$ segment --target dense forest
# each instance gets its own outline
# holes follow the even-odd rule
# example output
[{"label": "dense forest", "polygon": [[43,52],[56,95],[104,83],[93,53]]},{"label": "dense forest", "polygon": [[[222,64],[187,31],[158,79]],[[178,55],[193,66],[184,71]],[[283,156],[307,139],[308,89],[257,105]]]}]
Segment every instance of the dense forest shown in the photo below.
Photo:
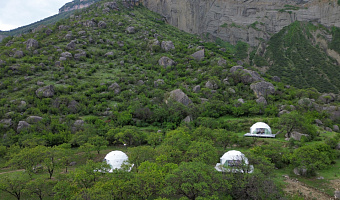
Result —
[{"label": "dense forest", "polygon": [[[132,5],[126,2],[103,0],[52,24],[24,34],[5,38],[0,44],[0,192],[2,199],[207,199],[278,199],[331,198],[339,190],[340,144],[340,98],[339,94],[325,93],[320,88],[296,87],[285,78],[286,74],[273,71],[263,72],[257,66],[244,63],[249,51],[247,44],[240,42],[234,46],[220,40],[209,42],[197,36],[183,32],[165,23],[162,17],[139,5]],[[240,150],[254,167],[254,173],[219,172],[214,168],[222,155],[230,150]],[[297,29],[294,36],[287,36],[287,31],[274,35],[267,53],[275,55],[288,40],[275,40],[285,35],[294,43],[304,42],[300,28],[310,25],[298,23],[291,25]],[[130,164],[112,173],[105,173],[109,167],[103,160],[104,156],[112,150],[120,150],[128,155]],[[243,136],[255,122],[265,122],[270,126],[276,138],[256,138]],[[289,59],[278,57],[274,64],[289,66]],[[311,76],[306,78],[324,83],[320,87],[336,87]],[[325,75],[336,84],[336,74],[329,73]],[[295,46],[291,48],[313,48],[307,45]],[[331,29],[332,34],[339,34],[338,29]],[[313,56],[321,62],[330,60]],[[263,55],[259,60],[264,62],[267,58]],[[132,171],[125,170],[133,164]],[[334,39],[333,48],[338,48]],[[293,55],[287,48],[286,54]],[[303,76],[295,72],[295,76]]]}]

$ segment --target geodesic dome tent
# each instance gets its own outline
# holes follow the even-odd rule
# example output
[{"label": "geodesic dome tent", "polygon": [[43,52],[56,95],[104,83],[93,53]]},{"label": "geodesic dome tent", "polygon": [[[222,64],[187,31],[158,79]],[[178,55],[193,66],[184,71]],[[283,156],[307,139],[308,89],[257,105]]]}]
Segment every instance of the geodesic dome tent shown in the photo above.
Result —
[{"label": "geodesic dome tent", "polygon": [[[120,151],[112,151],[106,155],[104,159],[105,162],[111,166],[111,169],[108,171],[111,172],[115,169],[122,169],[122,165],[124,164],[128,164],[128,157],[124,152]],[[128,171],[131,171],[133,164],[132,164]]]},{"label": "geodesic dome tent", "polygon": [[249,162],[245,155],[239,151],[233,150],[226,152],[220,159],[220,163],[217,163],[215,167],[216,170],[222,172],[230,172],[237,173],[235,172],[246,173],[252,173],[253,171],[253,166],[248,164],[250,163]]},{"label": "geodesic dome tent", "polygon": [[250,127],[250,133],[245,134],[244,136],[257,137],[275,137],[275,134],[272,134],[272,132],[270,126],[263,122],[258,122],[254,124]]}]

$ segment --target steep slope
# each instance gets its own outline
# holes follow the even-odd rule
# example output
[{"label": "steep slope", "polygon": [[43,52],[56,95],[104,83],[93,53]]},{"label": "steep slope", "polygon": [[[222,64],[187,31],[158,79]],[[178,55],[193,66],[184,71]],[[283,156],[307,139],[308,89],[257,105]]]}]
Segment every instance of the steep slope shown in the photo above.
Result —
[{"label": "steep slope", "polygon": [[280,76],[284,82],[289,83],[300,88],[304,88],[313,87],[322,92],[332,91],[337,93],[339,92],[340,84],[338,77],[340,77],[340,72],[337,59],[339,55],[336,51],[329,48],[327,43],[334,44],[336,36],[332,37],[331,30],[319,26],[317,27],[309,23],[295,22],[294,23],[284,28],[278,33],[272,36],[268,42],[266,47],[257,49],[257,56],[255,56],[254,63],[259,66],[270,66],[268,73],[272,75]]},{"label": "steep slope", "polygon": [[267,0],[245,1],[234,0],[230,1],[224,0],[154,0],[142,0],[143,4],[148,8],[164,16],[169,23],[184,31],[204,36],[208,33],[210,38],[215,38],[217,37],[235,44],[239,40],[247,42],[252,46],[257,46],[261,41],[269,39],[271,35],[278,32],[284,27],[296,21],[316,22],[326,26],[335,26],[340,27],[340,7],[336,0],[327,1],[311,0],[304,1],[292,0],[285,1],[279,0]]},{"label": "steep slope", "polygon": [[63,6],[59,9],[59,13],[67,12],[70,11],[84,8],[88,7],[94,3],[99,1],[101,0],[75,0],[73,1],[68,3]]}]

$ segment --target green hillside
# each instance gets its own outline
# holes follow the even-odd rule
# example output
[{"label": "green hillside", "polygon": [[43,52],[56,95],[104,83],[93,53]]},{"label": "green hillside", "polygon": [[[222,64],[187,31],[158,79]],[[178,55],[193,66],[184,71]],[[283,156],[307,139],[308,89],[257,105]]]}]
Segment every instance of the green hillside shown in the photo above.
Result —
[{"label": "green hillside", "polygon": [[[262,66],[270,66],[268,73],[272,75],[280,76],[284,82],[300,88],[315,88],[321,92],[339,92],[340,85],[340,81],[338,78],[340,75],[339,66],[336,60],[329,57],[321,46],[319,46],[315,40],[319,37],[325,37],[321,34],[325,32],[332,36],[331,30],[330,30],[321,26],[317,27],[310,23],[296,22],[284,28],[278,33],[272,36],[264,53],[264,58],[254,58],[255,64]],[[338,28],[334,28],[332,40],[330,42],[330,48],[334,49],[338,48],[336,44],[338,39],[336,29]],[[322,30],[316,37],[315,35],[317,30]]]},{"label": "green hillside", "polygon": [[[307,87],[299,89],[272,76],[275,70],[262,74],[253,66],[248,65],[238,66],[237,61],[244,56],[247,45],[239,43],[231,54],[216,43],[202,41],[198,36],[186,33],[166,24],[161,16],[150,11],[143,7],[124,2],[103,0],[51,25],[19,36],[5,38],[0,45],[0,199],[214,199],[275,199],[332,198],[339,175],[339,152],[340,98],[338,94],[320,93],[314,88]],[[248,158],[250,166],[243,161],[230,164],[230,168],[249,172],[254,167],[253,173],[221,173],[215,170],[215,165],[220,162],[220,157],[229,150],[239,150]],[[129,162],[134,165],[131,171],[115,170],[111,173],[105,173],[110,166],[102,162],[106,154],[114,150],[124,151],[129,157]],[[260,121],[268,124],[276,138],[264,138],[244,137],[253,124]],[[301,185],[290,190],[288,186],[292,183]],[[268,54],[274,51],[269,45]],[[292,169],[302,174],[296,176]],[[280,74],[281,80],[289,80]],[[130,169],[128,163],[123,169]],[[227,45],[219,40],[219,44]]]}]

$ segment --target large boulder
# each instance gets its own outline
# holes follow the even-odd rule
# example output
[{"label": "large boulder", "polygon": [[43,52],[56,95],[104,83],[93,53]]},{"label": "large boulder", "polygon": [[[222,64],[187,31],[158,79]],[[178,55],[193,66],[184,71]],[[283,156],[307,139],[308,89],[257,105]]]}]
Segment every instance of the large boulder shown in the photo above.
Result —
[{"label": "large boulder", "polygon": [[161,46],[162,49],[166,51],[169,51],[175,49],[175,47],[172,41],[162,41]]},{"label": "large boulder", "polygon": [[119,85],[117,84],[119,83],[114,82],[116,83],[111,84],[108,89],[114,91],[114,94],[119,94],[121,90]]},{"label": "large boulder", "polygon": [[134,27],[130,26],[126,29],[126,32],[129,34],[134,34],[136,31]]},{"label": "large boulder", "polygon": [[36,123],[40,122],[43,118],[38,116],[31,116],[27,117],[26,121],[29,123]]},{"label": "large boulder", "polygon": [[187,116],[187,117],[183,119],[184,124],[185,123],[189,123],[193,121],[193,120],[191,116]]},{"label": "large boulder", "polygon": [[20,51],[16,51],[14,55],[15,58],[20,58],[24,57],[24,52],[19,50]]},{"label": "large boulder", "polygon": [[205,87],[210,89],[214,90],[218,89],[218,86],[215,81],[210,81],[210,80],[206,82]]},{"label": "large boulder", "polygon": [[296,140],[300,141],[302,136],[309,137],[309,135],[300,133],[296,131],[294,131],[290,133],[290,137],[289,136],[287,133],[285,136],[287,138],[294,138],[292,139]]},{"label": "large boulder", "polygon": [[164,56],[160,58],[158,62],[160,66],[163,66],[164,68],[168,68],[167,67],[176,65],[175,61],[174,61],[171,59],[165,56]]},{"label": "large boulder", "polygon": [[73,57],[71,53],[69,52],[63,52],[62,54],[61,52],[61,57],[70,58],[72,58]]},{"label": "large boulder", "polygon": [[220,66],[224,66],[228,63],[227,62],[225,59],[221,58],[220,61],[219,59],[217,64]]},{"label": "large boulder", "polygon": [[107,24],[103,21],[99,21],[98,23],[98,27],[102,28],[106,28]]},{"label": "large boulder", "polygon": [[318,100],[319,101],[325,104],[327,104],[335,101],[336,99],[336,95],[332,93],[328,93],[330,94],[324,94],[319,97]]},{"label": "large boulder", "polygon": [[337,125],[333,125],[333,131],[338,132],[339,132],[339,126]]},{"label": "large boulder", "polygon": [[28,129],[30,126],[30,124],[25,121],[19,121],[17,128],[17,131],[18,133],[22,131],[23,130]]},{"label": "large boulder", "polygon": [[150,41],[148,46],[150,46],[148,47],[152,50],[156,50],[154,49],[160,48],[160,44],[159,40],[155,39],[154,39]]},{"label": "large boulder", "polygon": [[49,85],[49,86],[42,87],[36,90],[36,94],[39,98],[43,97],[50,98],[48,97],[53,97],[54,95],[54,87],[53,85]]},{"label": "large boulder", "polygon": [[200,85],[196,85],[193,89],[194,94],[195,93],[199,93],[201,89]]},{"label": "large boulder", "polygon": [[257,104],[260,104],[267,105],[267,103],[266,99],[262,96],[260,97],[256,100]]},{"label": "large boulder", "polygon": [[340,199],[340,190],[336,190],[334,193],[334,198],[336,199]]},{"label": "large boulder", "polygon": [[12,119],[3,119],[0,121],[0,125],[1,125],[5,128],[6,128],[10,127],[13,123],[12,124]]},{"label": "large boulder", "polygon": [[74,57],[76,60],[80,60],[81,58],[85,58],[87,54],[86,53],[85,51],[81,50],[80,49],[79,53],[75,54]]},{"label": "large boulder", "polygon": [[171,99],[178,102],[183,104],[183,105],[187,106],[192,103],[192,102],[188,96],[180,89],[176,89],[176,90],[171,91],[169,97],[169,99]]},{"label": "large boulder", "polygon": [[234,81],[241,82],[245,84],[248,84],[253,83],[259,81],[263,81],[264,79],[256,72],[251,70],[245,69],[241,66],[233,66],[230,70],[234,78]]},{"label": "large boulder", "polygon": [[32,39],[28,39],[25,43],[26,45],[26,49],[29,50],[38,48],[39,44],[37,40]]},{"label": "large boulder", "polygon": [[260,81],[262,82],[252,83],[250,86],[250,87],[254,92],[258,99],[259,98],[262,96],[262,97],[266,97],[268,95],[273,94],[275,93],[275,89],[273,84],[265,81]]},{"label": "large boulder", "polygon": [[[74,40],[71,41],[71,42],[67,44],[66,49],[71,50],[75,49],[76,48],[76,44]],[[72,58],[72,55],[71,56]]]},{"label": "large boulder", "polygon": [[195,60],[200,61],[203,59],[204,59],[205,55],[204,57],[205,50],[203,49],[201,50],[200,50],[196,52],[191,55]]},{"label": "large boulder", "polygon": [[294,168],[293,172],[295,172],[293,173],[299,176],[301,175],[302,176],[306,176],[307,174],[307,169],[304,167],[296,167],[298,168]]}]

